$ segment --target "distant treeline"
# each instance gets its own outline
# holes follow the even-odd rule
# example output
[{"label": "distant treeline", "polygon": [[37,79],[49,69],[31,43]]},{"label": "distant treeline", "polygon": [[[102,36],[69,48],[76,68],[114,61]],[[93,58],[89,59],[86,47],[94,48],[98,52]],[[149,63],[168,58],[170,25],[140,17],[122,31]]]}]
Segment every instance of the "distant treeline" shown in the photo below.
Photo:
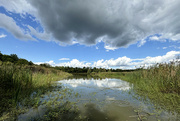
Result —
[{"label": "distant treeline", "polygon": [[[44,64],[40,64],[40,66],[48,68],[55,68],[55,69],[70,73],[89,73],[96,72],[94,73],[101,72],[127,72],[133,71],[135,70],[130,70],[114,69],[110,69],[100,68],[92,67],[94,68],[90,67],[85,67],[81,68],[77,67],[68,67],[62,66],[58,67],[60,66],[52,67],[50,64],[46,63],[42,63]],[[19,58],[16,54],[12,54],[8,55],[2,54],[0,51],[0,61],[4,62],[11,63],[19,65],[36,65],[31,61],[29,61],[25,59]],[[137,68],[136,70],[138,70]]]},{"label": "distant treeline", "polygon": [[8,55],[2,54],[0,51],[0,61],[10,63],[8,62],[13,63],[19,65],[34,65],[32,61],[29,61],[25,59],[19,58],[16,54],[12,54]]},{"label": "distant treeline", "polygon": [[75,67],[65,67],[61,66],[61,67],[56,66],[55,68],[59,70],[60,70],[70,73],[89,73],[96,72],[94,73],[103,72],[126,72],[135,71],[133,70],[129,70],[115,69],[110,69],[100,68],[92,67],[94,68],[90,67],[85,67],[81,68]]}]

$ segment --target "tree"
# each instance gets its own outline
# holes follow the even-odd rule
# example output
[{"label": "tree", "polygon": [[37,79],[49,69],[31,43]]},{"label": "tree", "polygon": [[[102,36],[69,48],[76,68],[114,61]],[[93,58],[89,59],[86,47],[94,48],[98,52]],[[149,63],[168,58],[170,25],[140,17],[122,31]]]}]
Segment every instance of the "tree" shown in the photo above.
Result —
[{"label": "tree", "polygon": [[51,66],[51,65],[47,63],[42,63],[44,64],[41,64],[39,65],[47,68],[50,68]]},{"label": "tree", "polygon": [[3,55],[0,50],[0,60],[2,60],[2,57]]},{"label": "tree", "polygon": [[28,65],[30,63],[25,59],[19,59],[17,62],[18,65]]},{"label": "tree", "polygon": [[2,58],[3,63],[4,62],[9,62],[7,61],[12,62],[13,62],[13,58],[12,60],[11,56],[7,55],[3,55]]},{"label": "tree", "polygon": [[31,61],[30,60],[29,65],[33,65],[35,64]]},{"label": "tree", "polygon": [[17,62],[19,59],[17,55],[15,54],[10,54],[10,57],[14,60],[12,61]]}]

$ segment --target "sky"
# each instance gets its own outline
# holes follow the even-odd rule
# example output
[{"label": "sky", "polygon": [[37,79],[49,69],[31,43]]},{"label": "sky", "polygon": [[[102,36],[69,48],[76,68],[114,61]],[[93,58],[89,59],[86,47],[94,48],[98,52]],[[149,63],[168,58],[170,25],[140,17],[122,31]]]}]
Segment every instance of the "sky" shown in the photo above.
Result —
[{"label": "sky", "polygon": [[118,0],[114,1],[110,0],[35,0],[0,0],[0,51],[4,54],[17,54],[20,58],[24,58],[35,63],[36,64],[47,63],[53,66],[89,67],[129,69],[135,69],[143,66],[148,67],[158,63],[162,63],[169,62],[177,58],[180,53],[180,0]]}]

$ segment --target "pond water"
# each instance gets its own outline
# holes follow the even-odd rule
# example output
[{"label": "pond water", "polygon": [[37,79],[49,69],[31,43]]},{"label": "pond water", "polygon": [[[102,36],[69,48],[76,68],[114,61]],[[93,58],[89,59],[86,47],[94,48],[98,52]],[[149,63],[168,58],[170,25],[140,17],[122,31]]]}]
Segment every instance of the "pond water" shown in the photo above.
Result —
[{"label": "pond water", "polygon": [[[150,121],[161,120],[169,121],[177,120],[177,115],[169,113],[163,110],[158,109],[152,104],[148,100],[144,100],[133,92],[133,85],[125,81],[118,79],[105,79],[83,78],[70,78],[72,79],[67,79],[56,82],[57,87],[61,87],[64,91],[63,92],[54,91],[45,95],[41,98],[41,102],[50,100],[49,96],[57,101],[57,102],[61,100],[65,102],[75,102],[78,108],[78,110],[81,116],[86,118],[87,121],[129,121],[146,120]],[[31,109],[26,113],[19,116],[19,120],[25,120],[32,119],[29,117],[35,117],[44,115],[44,112],[47,110],[45,105],[41,104],[37,109]],[[64,121],[76,120],[69,117],[64,118]],[[60,97],[57,100],[56,97]]]}]

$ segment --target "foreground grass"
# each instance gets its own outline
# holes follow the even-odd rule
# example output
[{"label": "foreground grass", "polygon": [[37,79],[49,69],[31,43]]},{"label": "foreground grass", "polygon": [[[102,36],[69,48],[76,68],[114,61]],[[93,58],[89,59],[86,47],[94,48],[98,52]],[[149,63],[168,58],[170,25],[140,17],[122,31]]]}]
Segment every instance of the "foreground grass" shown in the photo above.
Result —
[{"label": "foreground grass", "polygon": [[[2,116],[3,112],[12,112],[12,109],[16,108],[20,105],[34,105],[38,100],[38,96],[52,89],[52,85],[53,81],[57,81],[61,79],[66,78],[72,75],[52,68],[47,68],[34,65],[35,66],[18,66],[11,63],[0,63],[0,112],[0,117]],[[33,97],[32,95],[33,92]]]},{"label": "foreground grass", "polygon": [[95,73],[91,75],[102,77],[100,78],[119,78],[123,80],[127,81],[134,84],[134,91],[145,99],[150,99],[153,103],[158,105],[162,108],[164,108],[170,111],[175,111],[179,113],[180,113],[180,63],[178,62],[172,62],[168,64],[158,64],[154,66],[149,68],[131,72],[124,72],[120,73],[120,72]]}]

